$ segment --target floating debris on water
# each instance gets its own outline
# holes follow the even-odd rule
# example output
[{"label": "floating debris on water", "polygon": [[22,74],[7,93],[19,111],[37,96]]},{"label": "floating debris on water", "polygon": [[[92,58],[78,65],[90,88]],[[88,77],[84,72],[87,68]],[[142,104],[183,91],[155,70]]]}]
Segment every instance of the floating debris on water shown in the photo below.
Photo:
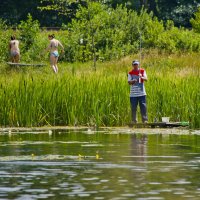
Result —
[{"label": "floating debris on water", "polygon": [[96,153],[96,159],[99,159],[100,157],[98,151]]},{"label": "floating debris on water", "polygon": [[49,130],[48,132],[50,137],[52,134],[52,130]]}]

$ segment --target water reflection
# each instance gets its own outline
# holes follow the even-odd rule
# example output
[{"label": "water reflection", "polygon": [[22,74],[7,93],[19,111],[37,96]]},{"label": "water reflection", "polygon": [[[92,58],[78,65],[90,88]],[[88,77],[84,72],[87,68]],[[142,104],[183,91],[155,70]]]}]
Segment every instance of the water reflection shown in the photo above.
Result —
[{"label": "water reflection", "polygon": [[[50,132],[24,133],[0,134],[0,199],[88,199],[123,199],[190,199],[200,199],[199,171],[200,165],[200,136],[192,135],[167,135],[155,134],[151,135],[143,134],[128,134],[115,131],[106,132],[90,131],[75,132],[67,131],[58,132],[54,131]],[[99,157],[95,156],[98,152]]]},{"label": "water reflection", "polygon": [[132,144],[131,142],[132,147],[131,149],[131,153],[133,156],[133,157],[137,158],[138,161],[144,161],[146,160],[147,150],[147,135],[143,134],[141,135],[134,134],[130,136],[132,137],[131,138]]}]

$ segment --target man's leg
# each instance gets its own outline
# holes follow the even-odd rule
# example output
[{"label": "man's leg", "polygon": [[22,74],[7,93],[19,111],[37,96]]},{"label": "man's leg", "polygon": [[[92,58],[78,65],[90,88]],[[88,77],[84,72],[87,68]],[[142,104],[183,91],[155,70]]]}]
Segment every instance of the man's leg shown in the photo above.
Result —
[{"label": "man's leg", "polygon": [[141,97],[137,97],[139,98],[139,102],[140,110],[142,118],[142,122],[147,122],[148,121],[147,112],[146,97],[147,96],[139,96]]},{"label": "man's leg", "polygon": [[130,97],[131,109],[132,122],[137,123],[136,115],[138,102],[138,98],[136,97]]}]

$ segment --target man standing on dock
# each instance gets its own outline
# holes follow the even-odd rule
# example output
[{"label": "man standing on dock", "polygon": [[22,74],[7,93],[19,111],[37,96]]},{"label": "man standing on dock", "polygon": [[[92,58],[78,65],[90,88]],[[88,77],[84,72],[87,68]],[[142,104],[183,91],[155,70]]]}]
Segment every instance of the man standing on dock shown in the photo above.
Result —
[{"label": "man standing on dock", "polygon": [[145,70],[141,68],[139,68],[139,61],[135,60],[132,62],[132,66],[133,68],[128,74],[128,82],[130,86],[130,98],[132,117],[132,121],[133,123],[137,123],[137,118],[136,116],[138,103],[139,103],[142,120],[143,123],[147,123],[148,119],[147,114],[146,95],[145,87],[144,85],[144,81],[147,81],[147,76]]}]

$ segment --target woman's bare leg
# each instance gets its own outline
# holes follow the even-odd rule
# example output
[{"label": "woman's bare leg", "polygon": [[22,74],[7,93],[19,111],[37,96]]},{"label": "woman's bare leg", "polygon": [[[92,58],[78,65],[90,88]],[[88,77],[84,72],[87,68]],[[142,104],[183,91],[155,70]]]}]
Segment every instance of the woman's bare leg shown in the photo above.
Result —
[{"label": "woman's bare leg", "polygon": [[50,59],[51,66],[54,72],[57,73],[57,69],[55,65],[56,61],[56,57],[52,55],[51,54]]},{"label": "woman's bare leg", "polygon": [[58,74],[58,68],[57,64],[58,60],[58,56],[57,58],[56,56],[54,65],[55,67]]}]

